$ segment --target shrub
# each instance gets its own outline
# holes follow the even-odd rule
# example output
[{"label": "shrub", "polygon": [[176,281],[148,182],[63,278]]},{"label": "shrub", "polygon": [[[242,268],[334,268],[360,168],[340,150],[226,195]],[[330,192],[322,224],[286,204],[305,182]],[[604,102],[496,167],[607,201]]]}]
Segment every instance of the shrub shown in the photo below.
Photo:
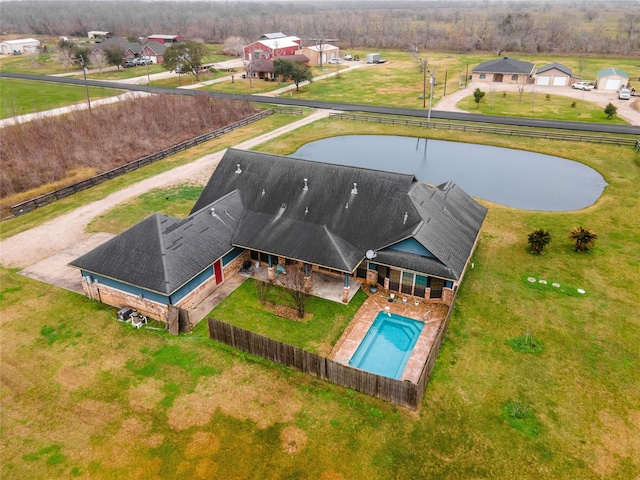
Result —
[{"label": "shrub", "polygon": [[605,106],[604,112],[608,119],[610,119],[614,117],[617,113],[617,107],[610,102],[609,103],[606,107]]},{"label": "shrub", "polygon": [[592,230],[583,228],[582,226],[577,226],[571,229],[569,237],[576,242],[575,249],[578,252],[586,252],[590,250],[595,245],[595,241],[598,237]]},{"label": "shrub", "polygon": [[528,242],[531,247],[531,252],[533,253],[540,254],[543,250],[551,241],[551,236],[550,232],[543,229],[538,229],[528,234]]}]

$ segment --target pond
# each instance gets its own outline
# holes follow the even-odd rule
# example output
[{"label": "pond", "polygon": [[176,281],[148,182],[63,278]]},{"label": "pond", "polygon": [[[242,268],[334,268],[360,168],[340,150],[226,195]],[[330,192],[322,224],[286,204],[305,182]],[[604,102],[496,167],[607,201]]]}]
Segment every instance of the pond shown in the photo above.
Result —
[{"label": "pond", "polygon": [[329,138],[305,144],[290,156],[304,159],[415,175],[418,180],[435,185],[451,180],[473,197],[514,208],[542,211],[572,211],[582,209],[594,204],[601,195],[607,183],[597,171],[580,163],[553,156],[507,148],[402,136],[349,135]]}]

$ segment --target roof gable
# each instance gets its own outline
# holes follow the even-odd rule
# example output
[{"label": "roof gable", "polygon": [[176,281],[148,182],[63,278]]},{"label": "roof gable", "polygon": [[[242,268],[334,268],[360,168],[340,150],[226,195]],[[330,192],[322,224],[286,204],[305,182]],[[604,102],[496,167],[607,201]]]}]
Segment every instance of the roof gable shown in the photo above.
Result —
[{"label": "roof gable", "polygon": [[232,249],[231,239],[239,218],[242,214],[242,207],[238,194],[231,193],[215,202],[205,210],[195,212],[184,220],[155,213],[116,237],[70,263],[74,267],[166,295],[170,295]]},{"label": "roof gable", "polygon": [[603,77],[612,76],[619,76],[623,78],[628,79],[629,78],[627,74],[625,72],[618,70],[614,68],[607,68],[609,69],[600,70],[597,75],[598,79]]},{"label": "roof gable", "polygon": [[552,63],[544,66],[537,69],[536,74],[538,74],[546,72],[555,69],[571,77],[572,73],[572,69],[568,67],[556,62]]}]

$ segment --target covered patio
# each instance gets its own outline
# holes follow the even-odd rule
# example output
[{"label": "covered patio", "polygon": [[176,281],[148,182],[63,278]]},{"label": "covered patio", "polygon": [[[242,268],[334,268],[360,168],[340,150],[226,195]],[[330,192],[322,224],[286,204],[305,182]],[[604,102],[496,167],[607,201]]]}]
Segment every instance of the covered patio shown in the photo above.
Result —
[{"label": "covered patio", "polygon": [[[341,303],[343,303],[344,283],[344,278],[317,270],[311,271],[311,289],[309,293],[314,296]],[[263,264],[256,265],[255,263],[247,272],[241,272],[242,275],[249,276],[264,282],[268,281],[268,267]],[[348,298],[350,302],[362,285],[362,282],[350,278]],[[278,273],[275,278],[275,284],[286,287],[283,281],[283,276],[287,273]],[[285,268],[290,269],[300,268],[301,267],[289,265]]]}]

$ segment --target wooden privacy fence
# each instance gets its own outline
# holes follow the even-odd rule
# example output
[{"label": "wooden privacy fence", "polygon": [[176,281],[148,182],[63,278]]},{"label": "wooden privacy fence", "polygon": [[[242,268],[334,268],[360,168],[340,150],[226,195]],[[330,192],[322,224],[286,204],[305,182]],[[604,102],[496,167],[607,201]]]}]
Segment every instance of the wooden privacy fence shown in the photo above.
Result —
[{"label": "wooden privacy fence", "polygon": [[12,213],[16,216],[29,212],[37,208],[48,204],[127,173],[207,141],[213,139],[262,119],[275,113],[302,114],[303,109],[299,107],[286,107],[267,110],[216,130],[185,141],[103,173],[90,178],[20,203],[11,207]]},{"label": "wooden privacy fence", "polygon": [[439,330],[430,353],[423,368],[418,384],[382,376],[354,368],[302,349],[208,317],[209,338],[242,351],[303,372],[323,380],[412,409],[417,409],[421,402],[427,382],[431,374],[448,325],[452,309],[450,309]]},{"label": "wooden privacy fence", "polygon": [[640,141],[632,138],[613,137],[602,135],[593,135],[566,133],[518,128],[508,128],[483,125],[455,123],[442,121],[429,121],[405,118],[343,113],[331,113],[329,117],[335,117],[344,120],[351,120],[375,123],[417,127],[438,130],[451,130],[475,133],[488,133],[513,136],[583,142],[620,145],[625,146],[634,146],[640,150]]}]

